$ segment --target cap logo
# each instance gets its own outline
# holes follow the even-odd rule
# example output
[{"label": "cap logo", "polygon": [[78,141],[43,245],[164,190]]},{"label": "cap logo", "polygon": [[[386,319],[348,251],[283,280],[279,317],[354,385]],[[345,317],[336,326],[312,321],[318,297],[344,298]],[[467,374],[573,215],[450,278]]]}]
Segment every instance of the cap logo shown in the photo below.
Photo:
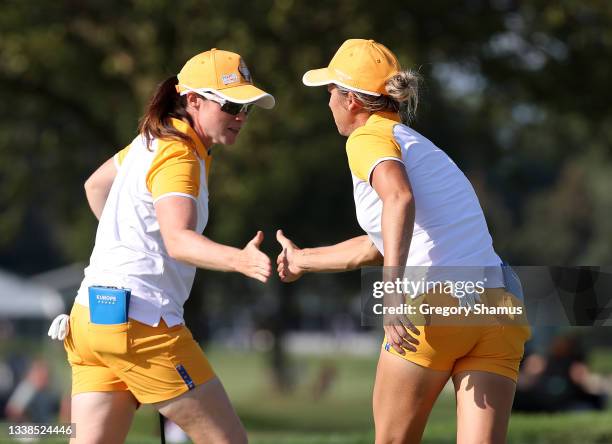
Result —
[{"label": "cap logo", "polygon": [[221,77],[221,79],[224,85],[226,85],[238,82],[240,80],[239,79],[236,73],[229,73],[231,74],[226,74]]},{"label": "cap logo", "polygon": [[246,81],[252,83],[252,80],[250,72],[243,59],[241,57],[238,68],[238,69],[241,74],[245,80]]}]

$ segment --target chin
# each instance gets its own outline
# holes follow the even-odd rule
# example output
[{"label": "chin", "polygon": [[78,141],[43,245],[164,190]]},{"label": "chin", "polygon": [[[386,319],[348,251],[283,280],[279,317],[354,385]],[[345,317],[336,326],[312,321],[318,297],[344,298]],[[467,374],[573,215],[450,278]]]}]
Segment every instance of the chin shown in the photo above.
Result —
[{"label": "chin", "polygon": [[347,135],[345,130],[336,122],[335,122],[337,129],[338,133],[343,136],[345,136]]},{"label": "chin", "polygon": [[223,143],[224,145],[229,146],[234,145],[237,139],[237,137],[235,136],[228,136],[230,137],[226,137]]},{"label": "chin", "polygon": [[235,143],[237,139],[237,135],[232,134],[229,134],[225,135],[221,135],[214,144],[221,144],[219,145],[229,146],[235,144]]}]

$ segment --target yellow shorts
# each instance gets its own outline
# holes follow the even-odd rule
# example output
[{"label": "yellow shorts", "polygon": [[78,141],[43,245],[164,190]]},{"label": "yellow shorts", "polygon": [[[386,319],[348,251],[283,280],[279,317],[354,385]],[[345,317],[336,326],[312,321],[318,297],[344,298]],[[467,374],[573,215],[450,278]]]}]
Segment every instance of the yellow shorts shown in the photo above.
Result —
[{"label": "yellow shorts", "polygon": [[64,342],[72,372],[72,395],[87,392],[130,391],[140,403],[153,403],[171,399],[213,378],[215,375],[205,355],[193,338],[190,332],[183,324],[168,328],[163,319],[156,328],[131,319],[126,324],[108,325],[90,324],[89,319],[89,308],[75,303],[70,314],[70,331]]},{"label": "yellow shorts", "polygon": [[[526,315],[511,319],[505,316],[491,315],[492,316],[472,317],[467,322],[450,321],[446,318],[427,319],[429,325],[417,325],[421,335],[415,336],[419,342],[416,346],[416,352],[405,350],[405,355],[401,355],[388,345],[386,336],[383,342],[383,349],[395,355],[424,367],[444,371],[450,371],[452,375],[469,370],[484,371],[508,377],[517,382],[519,365],[524,353],[524,345],[531,335],[531,331],[526,319]],[[488,306],[513,306],[522,305],[515,297],[501,289],[486,289],[480,300]],[[423,302],[440,306],[441,296],[436,294],[425,294]],[[458,305],[457,300],[445,294],[445,305]]]}]

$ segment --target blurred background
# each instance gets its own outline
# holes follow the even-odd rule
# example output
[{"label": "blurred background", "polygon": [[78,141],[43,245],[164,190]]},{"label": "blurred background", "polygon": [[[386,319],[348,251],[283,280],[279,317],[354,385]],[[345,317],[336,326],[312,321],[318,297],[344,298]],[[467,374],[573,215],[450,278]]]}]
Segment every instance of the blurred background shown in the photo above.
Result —
[{"label": "blurred background", "polygon": [[[305,88],[300,78],[307,69],[325,66],[346,38],[373,38],[394,50],[403,66],[418,70],[425,80],[414,128],[445,150],[466,174],[480,198],[498,254],[515,265],[609,265],[612,258],[612,87],[612,3],[592,0],[544,1],[480,0],[408,2],[258,0],[254,2],[186,0],[72,0],[56,1],[4,0],[0,17],[0,374],[0,417],[2,421],[68,421],[70,374],[62,345],[45,337],[51,318],[70,308],[94,242],[96,222],[86,203],[82,183],[96,168],[135,137],[138,120],[157,83],[178,72],[188,57],[213,47],[241,53],[258,84],[277,97],[277,107],[271,111],[256,109],[235,146],[215,148],[211,177],[210,222],[204,233],[214,240],[236,246],[245,245],[259,229],[266,234],[263,250],[275,260],[280,249],[273,236],[279,227],[301,247],[331,244],[361,234],[355,215],[343,138],[337,134],[324,88]],[[222,379],[254,443],[372,443],[371,396],[381,331],[360,328],[360,272],[311,276],[286,286],[273,277],[266,286],[235,275],[199,271],[186,311],[186,320]],[[612,412],[605,403],[612,386],[612,329],[576,327],[536,329],[524,362],[508,441],[517,443],[612,442]],[[426,432],[425,442],[455,442],[454,396],[450,388],[441,395]],[[158,427],[153,410],[141,408],[127,442],[158,442]]]}]

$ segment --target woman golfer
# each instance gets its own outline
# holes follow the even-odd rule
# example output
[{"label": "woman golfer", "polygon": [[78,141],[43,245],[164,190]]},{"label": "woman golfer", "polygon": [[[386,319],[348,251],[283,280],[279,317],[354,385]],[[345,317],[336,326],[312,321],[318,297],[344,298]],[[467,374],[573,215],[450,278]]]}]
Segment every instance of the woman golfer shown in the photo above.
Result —
[{"label": "woman golfer", "polygon": [[[177,76],[170,77],[158,86],[140,123],[139,134],[129,145],[103,164],[85,183],[87,200],[99,221],[94,250],[70,315],[70,331],[64,342],[72,370],[72,422],[76,423],[76,442],[123,443],[138,404],[152,404],[162,414],[179,425],[195,443],[242,443],[247,441],[244,429],[211,365],[183,322],[183,306],[190,293],[196,268],[235,272],[265,282],[271,273],[271,261],[258,248],[264,236],[260,231],[242,250],[219,244],[200,234],[208,222],[208,180],[213,145],[234,145],[253,105],[272,109],[275,98],[253,85],[248,68],[239,54],[213,49],[197,55],[188,61]],[[116,321],[126,314],[120,305],[127,300],[127,319]]]},{"label": "woman golfer", "polygon": [[[504,277],[479,202],[468,180],[447,155],[426,138],[408,126],[408,118],[415,113],[418,99],[418,77],[409,71],[402,71],[394,54],[384,46],[371,40],[351,39],[342,45],[326,68],[308,71],[302,79],[307,86],[327,86],[330,96],[329,105],[339,133],[347,138],[346,149],[354,186],[354,197],[358,222],[367,234],[329,247],[298,249],[280,230],[276,235],[283,248],[277,262],[279,275],[284,282],[293,281],[306,272],[340,271],[383,262],[386,267],[426,266],[435,271],[436,266],[487,266],[485,292],[479,296],[494,305],[515,304],[517,300],[504,291]],[[373,408],[376,431],[376,443],[416,443],[420,441],[431,408],[448,379],[452,377],[456,394],[458,423],[457,442],[505,442],[518,368],[529,333],[529,327],[492,322],[488,325],[467,327],[459,325],[415,325],[399,316],[394,322],[385,322],[385,342],[380,354],[373,396]],[[439,295],[426,293],[425,298],[440,299]]]}]

